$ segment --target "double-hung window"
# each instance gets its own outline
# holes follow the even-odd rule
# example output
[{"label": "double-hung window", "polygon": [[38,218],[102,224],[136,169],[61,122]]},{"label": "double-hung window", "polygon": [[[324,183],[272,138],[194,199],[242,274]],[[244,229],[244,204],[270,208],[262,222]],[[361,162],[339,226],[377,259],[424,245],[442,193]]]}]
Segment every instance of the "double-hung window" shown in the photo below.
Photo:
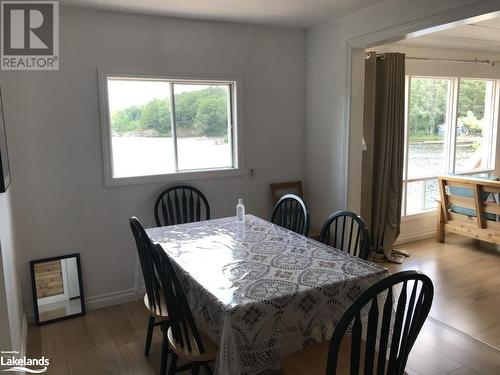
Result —
[{"label": "double-hung window", "polygon": [[159,74],[139,74],[131,72],[99,70],[102,124],[105,162],[105,176],[107,185],[112,185],[139,182],[154,182],[197,177],[220,176],[235,174],[239,172],[240,154],[238,147],[237,100],[238,80],[234,79],[177,76],[173,77]]},{"label": "double-hung window", "polygon": [[490,175],[494,171],[500,81],[485,79],[472,79],[456,77],[428,77],[406,76],[406,121],[402,216],[422,213],[436,208],[439,191],[436,177],[445,174],[472,175]]}]

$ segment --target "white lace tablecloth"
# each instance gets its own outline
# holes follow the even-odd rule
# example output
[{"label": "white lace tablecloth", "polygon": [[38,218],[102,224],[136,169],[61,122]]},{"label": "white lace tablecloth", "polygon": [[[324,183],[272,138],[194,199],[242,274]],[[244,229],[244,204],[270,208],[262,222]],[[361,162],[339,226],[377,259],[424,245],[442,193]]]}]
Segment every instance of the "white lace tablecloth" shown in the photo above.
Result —
[{"label": "white lace tablecloth", "polygon": [[267,369],[280,370],[283,356],[308,345],[329,338],[336,322],[359,294],[375,282],[387,276],[390,272],[379,265],[356,258],[251,215],[247,215],[244,223],[237,222],[234,217],[150,229],[146,230],[152,240],[161,244],[176,266],[199,329],[207,333],[219,346],[215,372],[223,375],[256,374]]}]

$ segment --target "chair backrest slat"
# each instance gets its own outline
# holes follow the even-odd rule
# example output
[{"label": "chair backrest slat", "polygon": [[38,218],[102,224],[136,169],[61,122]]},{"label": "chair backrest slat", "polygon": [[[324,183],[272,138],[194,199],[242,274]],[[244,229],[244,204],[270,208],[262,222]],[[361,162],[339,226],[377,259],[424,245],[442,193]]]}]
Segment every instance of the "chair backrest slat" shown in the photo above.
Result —
[{"label": "chair backrest slat", "polygon": [[307,236],[309,232],[309,211],[304,201],[299,196],[292,194],[286,194],[279,199],[274,208],[271,218],[271,222],[302,235]]},{"label": "chair backrest slat", "polygon": [[359,256],[360,251],[358,245],[359,247],[360,234],[362,233],[360,229],[360,227],[358,224],[356,234],[356,239],[355,244],[353,249],[356,250],[356,249],[358,250],[356,256]]},{"label": "chair backrest slat", "polygon": [[397,354],[400,348],[400,343],[403,321],[406,304],[407,296],[407,281],[403,281],[403,287],[400,294],[397,305],[392,337],[389,357],[388,368],[388,373],[393,373],[396,367],[396,360]]},{"label": "chair backrest slat", "polygon": [[178,195],[178,191],[181,189],[178,189],[174,190],[174,203],[176,217],[176,221],[177,223],[181,223],[185,222],[182,220],[180,209],[180,205]]},{"label": "chair backrest slat", "polygon": [[156,276],[153,258],[153,251],[152,244],[143,227],[136,217],[131,217],[129,222],[136,244],[138,255],[140,262],[149,303],[153,309],[158,309],[161,313],[161,304],[159,303],[160,297],[160,291],[159,283]]},{"label": "chair backrest slat", "polygon": [[196,221],[194,213],[194,209],[195,207],[194,202],[193,191],[190,191],[189,200],[189,220],[192,222]]},{"label": "chair backrest slat", "polygon": [[[333,247],[363,259],[367,259],[369,254],[370,242],[370,238],[369,233],[363,220],[360,216],[352,212],[346,211],[340,211],[331,215],[325,222],[320,234],[320,241]],[[353,235],[355,231],[356,236],[353,242]],[[333,231],[330,229],[333,225]],[[354,248],[352,245],[354,241]],[[350,224],[347,223],[349,220]]]},{"label": "chair backrest slat", "polygon": [[[168,218],[169,216],[168,217],[167,205],[166,205],[164,200],[161,200],[161,210],[163,217],[164,217]],[[171,209],[171,207],[169,204],[169,209]]]},{"label": "chair backrest slat", "polygon": [[[333,237],[334,243],[333,245],[336,249],[337,247],[337,242],[338,224],[338,220],[335,220],[334,223],[334,233],[335,235]],[[328,227],[328,237],[325,236],[325,239],[322,241],[320,242],[325,242],[326,238],[329,238],[331,234],[329,225]]]},{"label": "chair backrest slat", "polygon": [[[196,221],[200,221],[201,215],[201,206],[200,195],[197,195],[196,213]],[[207,207],[207,220],[209,220],[209,209],[207,204],[206,209]]]},{"label": "chair backrest slat", "polygon": [[208,201],[201,191],[193,187],[184,185],[169,187],[160,194],[156,201],[154,209],[155,218],[157,226],[164,226],[180,224],[210,219],[210,209]]},{"label": "chair backrest slat", "polygon": [[362,326],[360,313],[354,318],[354,322],[352,328],[351,352],[350,363],[350,374],[353,375],[359,374],[360,363],[361,349]]},{"label": "chair backrest slat", "polygon": [[366,342],[366,346],[365,351],[366,351],[364,367],[364,375],[373,375],[376,342],[379,312],[377,298],[375,297],[372,301],[368,316],[367,331]]},{"label": "chair backrest slat", "polygon": [[[346,222],[346,218],[344,215],[342,222],[342,226],[341,241],[341,246],[343,250],[345,247],[345,232]],[[347,251],[350,251],[349,247],[348,249],[347,247]]]},{"label": "chair backrest slat", "polygon": [[[169,216],[167,217],[166,215],[164,218],[165,223],[175,223],[174,211],[173,210],[174,206],[173,204],[169,193],[166,194],[167,200],[167,204],[169,212]],[[156,218],[157,224],[159,226],[161,226],[161,224],[162,223],[158,224],[160,219]],[[168,217],[168,221],[167,219]]]},{"label": "chair backrest slat", "polygon": [[388,345],[390,326],[392,314],[393,299],[392,286],[388,288],[387,293],[386,300],[384,304],[382,321],[380,333],[379,348],[377,363],[377,375],[383,375],[385,371],[385,366],[386,362]]},{"label": "chair backrest slat", "polygon": [[[432,281],[425,275],[416,271],[404,271],[392,275],[376,283],[362,293],[347,310],[337,324],[331,339],[328,354],[326,375],[333,375],[337,374],[337,367],[339,351],[346,334],[351,326],[351,336],[350,375],[371,375],[376,371],[376,375],[403,375],[409,354],[428,315],[431,307],[434,291]],[[382,317],[379,319],[378,299],[386,297],[383,307]],[[399,297],[394,310],[394,296]],[[400,293],[393,292],[393,288],[399,288]],[[409,288],[409,283],[413,283],[413,287]],[[366,336],[366,341],[361,340]]]},{"label": "chair backrest slat", "polygon": [[194,320],[188,301],[181,283],[171,261],[168,256],[159,244],[154,244],[154,264],[160,279],[161,285],[169,315],[169,321],[174,339],[181,347],[186,349],[191,352],[196,349],[202,354],[206,351],[199,331]]}]

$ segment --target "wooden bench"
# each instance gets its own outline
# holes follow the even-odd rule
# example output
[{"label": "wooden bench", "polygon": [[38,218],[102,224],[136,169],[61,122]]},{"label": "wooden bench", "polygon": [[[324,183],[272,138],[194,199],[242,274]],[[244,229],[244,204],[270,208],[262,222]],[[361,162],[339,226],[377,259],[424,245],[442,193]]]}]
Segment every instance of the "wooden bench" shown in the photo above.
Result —
[{"label": "wooden bench", "polygon": [[450,232],[496,244],[500,244],[500,192],[500,181],[496,181],[476,178],[452,176],[440,176],[438,180],[440,192],[440,200],[438,210],[436,242],[445,242],[445,233]]}]

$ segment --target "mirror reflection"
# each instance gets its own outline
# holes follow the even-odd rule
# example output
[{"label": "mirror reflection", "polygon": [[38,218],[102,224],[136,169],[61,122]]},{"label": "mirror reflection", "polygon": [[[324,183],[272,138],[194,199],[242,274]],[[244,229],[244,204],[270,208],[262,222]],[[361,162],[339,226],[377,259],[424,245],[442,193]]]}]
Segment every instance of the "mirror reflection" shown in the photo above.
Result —
[{"label": "mirror reflection", "polygon": [[66,319],[70,317],[82,315],[84,312],[84,304],[80,276],[79,257],[77,253],[75,255],[36,261],[32,261],[32,270],[34,293],[36,317],[38,325],[49,321]]}]

